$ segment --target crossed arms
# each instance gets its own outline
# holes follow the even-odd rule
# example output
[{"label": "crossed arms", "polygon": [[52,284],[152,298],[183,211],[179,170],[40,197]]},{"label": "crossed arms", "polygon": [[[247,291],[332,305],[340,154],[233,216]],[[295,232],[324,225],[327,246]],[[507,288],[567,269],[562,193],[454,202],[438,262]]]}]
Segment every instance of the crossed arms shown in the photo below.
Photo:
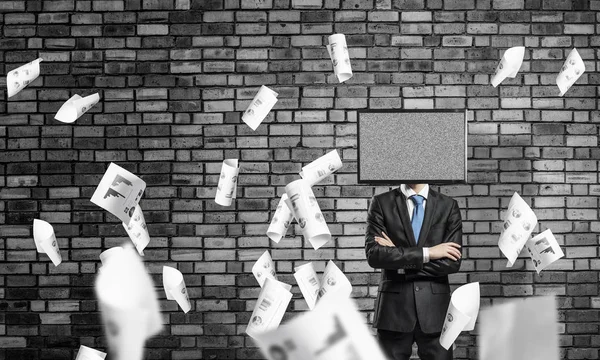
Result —
[{"label": "crossed arms", "polygon": [[376,197],[374,197],[369,208],[367,222],[367,228],[365,238],[365,248],[367,260],[371,267],[382,269],[404,269],[407,280],[412,280],[424,277],[435,277],[446,276],[459,271],[461,260],[461,254],[459,250],[462,244],[462,224],[460,211],[455,200],[452,206],[443,238],[440,244],[430,248],[429,253],[431,261],[423,264],[423,249],[418,247],[397,247],[385,233],[386,231],[382,209]]}]

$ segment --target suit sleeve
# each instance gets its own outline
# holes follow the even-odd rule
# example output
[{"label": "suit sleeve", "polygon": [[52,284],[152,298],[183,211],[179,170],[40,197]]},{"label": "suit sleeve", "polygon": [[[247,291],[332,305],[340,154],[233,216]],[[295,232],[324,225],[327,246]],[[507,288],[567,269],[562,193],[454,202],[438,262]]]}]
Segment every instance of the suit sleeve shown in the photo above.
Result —
[{"label": "suit sleeve", "polygon": [[368,263],[371,267],[378,269],[420,269],[423,265],[423,252],[421,248],[415,247],[391,247],[379,245],[375,240],[375,236],[382,237],[382,232],[386,230],[384,223],[383,213],[377,197],[373,197],[368,213],[365,240],[365,250]]},{"label": "suit sleeve", "polygon": [[[446,258],[442,258],[425,263],[421,269],[412,271],[406,271],[406,280],[415,280],[430,277],[442,277],[459,271],[461,265],[462,257],[456,261]],[[454,242],[462,246],[462,221],[459,207],[456,201],[453,201],[453,205],[450,213],[444,238],[442,242]]]}]

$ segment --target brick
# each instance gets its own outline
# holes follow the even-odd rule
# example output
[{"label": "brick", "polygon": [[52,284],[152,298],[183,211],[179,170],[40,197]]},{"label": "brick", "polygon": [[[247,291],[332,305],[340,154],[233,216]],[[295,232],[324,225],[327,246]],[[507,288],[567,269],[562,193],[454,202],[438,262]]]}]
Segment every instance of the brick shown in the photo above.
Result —
[{"label": "brick", "polygon": [[442,40],[442,42],[443,46],[468,47],[472,46],[473,38],[469,36],[444,36]]},{"label": "brick", "polygon": [[[242,335],[260,290],[249,271],[257,256],[270,247],[280,279],[292,284],[293,267],[312,260],[320,273],[330,258],[338,263],[353,283],[355,300],[371,322],[378,275],[364,260],[365,215],[370,197],[393,187],[356,184],[357,156],[357,110],[399,111],[406,109],[471,109],[468,132],[469,183],[432,187],[457,199],[462,211],[467,256],[459,273],[451,277],[452,286],[480,280],[484,303],[531,295],[559,294],[562,343],[565,358],[597,358],[598,332],[598,222],[598,121],[596,94],[600,78],[594,72],[595,52],[599,1],[501,0],[318,0],[318,7],[294,7],[296,1],[224,0],[9,1],[0,1],[5,71],[42,55],[42,77],[12,100],[1,104],[0,152],[0,244],[4,244],[0,266],[4,319],[0,358],[21,359],[69,358],[77,344],[70,338],[76,334],[87,345],[101,344],[103,333],[97,306],[91,299],[99,252],[128,240],[117,219],[88,202],[108,162],[118,162],[148,182],[142,203],[152,238],[144,260],[158,283],[162,264],[172,264],[184,272],[195,311],[182,315],[174,302],[160,301],[167,335],[154,338],[147,357],[166,359],[226,358],[233,359],[260,358],[258,350]],[[302,166],[336,147],[343,158],[345,167],[313,188],[335,239],[319,251],[312,250],[295,225],[278,245],[263,235],[286,184],[297,178]],[[496,245],[504,209],[515,190],[531,204],[540,221],[539,231],[551,228],[567,255],[539,276],[524,256],[510,272]],[[36,253],[30,232],[33,217],[52,221],[66,261],[57,268]],[[51,116],[75,90],[93,89],[101,94],[102,102],[74,124],[58,124]],[[241,160],[237,201],[227,209],[212,202],[221,163],[227,157]],[[354,77],[341,85],[334,76],[325,44],[332,32],[346,33]],[[279,102],[255,132],[241,121],[241,115],[262,84],[279,92]],[[529,49],[521,73],[495,89],[488,83],[504,49],[522,44]],[[557,97],[556,75],[571,47],[578,47],[588,70],[565,97]],[[478,350],[466,334],[457,341],[456,359],[468,359]],[[297,292],[288,317],[307,308]]]},{"label": "brick", "polygon": [[506,1],[498,0],[494,0],[493,3],[493,8],[499,10],[521,10],[524,8],[525,2],[524,0],[510,0]]},{"label": "brick", "polygon": [[391,45],[394,46],[422,46],[423,44],[423,38],[419,36],[399,36],[393,35],[391,41]]}]

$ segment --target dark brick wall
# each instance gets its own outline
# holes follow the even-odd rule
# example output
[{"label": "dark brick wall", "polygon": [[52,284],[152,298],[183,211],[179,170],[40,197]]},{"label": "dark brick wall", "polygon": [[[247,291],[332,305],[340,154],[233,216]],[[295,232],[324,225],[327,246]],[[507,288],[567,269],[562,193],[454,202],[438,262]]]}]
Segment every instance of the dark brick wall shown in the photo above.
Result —
[{"label": "dark brick wall", "polygon": [[[316,261],[320,271],[333,258],[352,281],[359,306],[370,318],[379,275],[365,263],[363,247],[364,223],[369,197],[389,188],[356,184],[356,109],[471,109],[475,113],[469,125],[469,184],[440,187],[459,201],[465,222],[463,271],[452,277],[453,284],[481,281],[482,306],[516,297],[554,293],[559,296],[562,355],[569,359],[598,359],[600,309],[598,243],[598,161],[598,77],[596,73],[600,1],[530,0],[324,0],[322,10],[292,10],[289,0],[218,0],[0,1],[0,57],[2,74],[41,55],[42,78],[8,102],[2,89],[0,107],[0,359],[72,359],[80,343],[102,349],[105,345],[93,287],[100,251],[128,240],[118,220],[88,201],[109,162],[114,161],[142,177],[149,185],[141,203],[153,238],[144,259],[159,286],[161,265],[177,266],[184,274],[193,302],[192,312],[185,316],[173,302],[162,301],[165,331],[149,342],[148,359],[261,359],[243,332],[259,290],[250,272],[251,264],[269,247],[283,281],[293,284],[292,267],[306,260]],[[284,185],[296,177],[302,165],[334,148],[338,148],[345,165],[332,179],[314,188],[335,240],[317,252],[296,231],[278,245],[264,235]],[[539,277],[524,257],[508,270],[496,246],[503,213],[514,190],[519,192],[538,214],[541,229],[552,228],[567,255]],[[280,93],[276,108],[255,133],[240,121],[241,113],[262,83]],[[212,200],[223,158],[240,158],[239,198],[231,208],[218,207]],[[324,45],[331,32],[346,33],[355,77],[343,85],[336,81]],[[56,269],[44,255],[37,255],[32,237],[32,221],[36,216],[54,224],[65,261]],[[527,45],[526,59],[518,77],[494,88],[488,83],[503,50],[515,45]],[[563,98],[557,97],[556,74],[573,45],[577,47],[589,70]],[[85,95],[100,91],[101,102],[75,123],[67,126],[52,119],[57,109],[74,93]],[[457,341],[456,359],[476,359],[476,336],[467,334]],[[296,287],[289,315],[306,307]]]}]

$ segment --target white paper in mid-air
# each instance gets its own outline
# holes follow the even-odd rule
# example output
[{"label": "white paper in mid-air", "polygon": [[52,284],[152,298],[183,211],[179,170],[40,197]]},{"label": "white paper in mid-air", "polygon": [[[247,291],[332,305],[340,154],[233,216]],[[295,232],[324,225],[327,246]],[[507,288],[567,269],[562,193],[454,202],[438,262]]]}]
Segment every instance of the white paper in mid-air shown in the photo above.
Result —
[{"label": "white paper in mid-air", "polygon": [[295,268],[294,276],[303,295],[310,310],[314,309],[317,301],[326,296],[333,296],[350,297],[352,290],[352,285],[343,272],[334,263],[331,259],[326,267],[322,277],[322,282],[318,278],[316,272],[312,263],[308,263]]},{"label": "white paper in mid-air", "polygon": [[179,305],[184,312],[184,313],[188,313],[191,308],[191,304],[183,276],[183,275],[179,270],[172,267],[167,266],[163,266],[163,286],[168,300],[175,300]]},{"label": "white paper in mid-air", "polygon": [[462,286],[458,288],[453,292],[439,340],[441,346],[448,350],[452,345],[462,331],[470,331],[474,329],[479,311],[480,303],[480,289],[479,282],[474,282]]},{"label": "white paper in mid-air", "polygon": [[138,177],[125,169],[113,163],[111,163],[91,198],[91,202],[105,209],[117,217],[125,224],[129,224],[141,197],[146,187],[146,183]]},{"label": "white paper in mid-air", "polygon": [[539,297],[535,296],[512,301],[482,310],[479,317],[478,336],[479,360],[559,360],[559,344],[556,302],[554,296],[547,296]]},{"label": "white paper in mid-air", "polygon": [[548,266],[565,255],[564,254],[556,239],[549,228],[543,232],[530,239],[526,242],[525,246],[531,258],[535,268],[538,274]]},{"label": "white paper in mid-air", "polygon": [[319,302],[313,311],[307,312],[299,316],[275,330],[257,335],[255,340],[264,356],[269,360],[387,360],[367,325],[364,317],[350,298],[333,296]]},{"label": "white paper in mid-air", "polygon": [[247,334],[254,338],[261,333],[275,329],[278,327],[292,298],[291,287],[292,286],[267,277],[260,293],[246,330]]},{"label": "white paper in mid-air", "polygon": [[236,198],[237,188],[237,181],[239,169],[238,159],[227,159],[223,161],[220,176],[217,187],[217,191],[215,197],[215,202],[222,206],[229,206],[232,204],[232,200]]},{"label": "white paper in mid-air", "polygon": [[333,150],[315,160],[302,168],[300,174],[302,178],[308,181],[311,186],[315,185],[342,167],[342,162],[337,151],[338,150]]},{"label": "white paper in mid-air", "polygon": [[259,258],[253,266],[252,268],[252,272],[261,287],[264,285],[266,278],[269,278],[277,280],[277,274],[276,276],[275,266],[269,251],[265,251]]},{"label": "white paper in mid-air", "polygon": [[83,345],[80,345],[80,347],[78,351],[77,356],[75,360],[103,360],[105,359],[107,354],[103,352],[94,349]]},{"label": "white paper in mid-air", "polygon": [[121,253],[124,251],[124,247],[116,246],[118,247],[113,247],[108,249],[104,251],[99,255],[102,265],[106,265],[113,257],[113,256]]},{"label": "white paper in mid-air", "polygon": [[126,246],[123,251],[118,252],[111,256],[110,261],[105,262],[98,274],[95,287],[96,294],[101,312],[112,360],[142,360],[145,342],[148,338],[157,334],[162,329],[162,321],[156,293],[152,279],[147,272],[141,259],[132,246]]},{"label": "white paper in mid-air", "polygon": [[36,247],[38,253],[44,253],[48,255],[48,256],[55,266],[57,266],[62,262],[62,258],[55,235],[52,225],[45,221],[37,219],[34,219],[33,226],[33,234],[34,240]]},{"label": "white paper in mid-air", "polygon": [[256,130],[257,128],[267,116],[277,102],[278,93],[263,85],[262,85],[245,112],[242,117],[242,119],[252,130]]},{"label": "white paper in mid-air", "polygon": [[277,243],[285,236],[291,223],[293,219],[293,215],[291,211],[285,201],[287,198],[287,194],[283,194],[278,204],[276,211],[274,215],[267,231],[267,235],[269,238]]},{"label": "white paper in mid-air", "polygon": [[350,282],[342,271],[336,266],[334,262],[330,260],[324,271],[321,283],[321,287],[319,291],[319,299],[332,294],[339,295],[343,297],[350,297],[352,290],[352,286]]},{"label": "white paper in mid-air", "polygon": [[491,84],[496,88],[502,81],[508,77],[515,78],[522,64],[525,52],[525,47],[521,46],[518,46],[507,49],[504,54],[497,67],[496,71],[491,80]]},{"label": "white paper in mid-air", "polygon": [[343,83],[353,76],[349,54],[345,34],[335,34],[328,37],[329,44],[326,47],[333,64],[334,72],[337,77],[339,82]]},{"label": "white paper in mid-air", "polygon": [[9,98],[17,94],[32,82],[39,77],[40,73],[40,62],[44,60],[41,57],[31,62],[21,66],[11,71],[7,75],[7,94]]},{"label": "white paper in mid-air", "polygon": [[512,267],[523,247],[529,238],[537,223],[537,217],[526,202],[516,192],[511,199],[506,214],[501,235],[498,244],[501,251],[508,260],[508,266]]},{"label": "white paper in mid-air", "polygon": [[560,92],[559,96],[563,96],[585,71],[585,65],[583,61],[576,48],[573,48],[569,54],[556,79],[556,83],[559,88]]},{"label": "white paper in mid-air", "polygon": [[309,182],[303,179],[290,182],[285,188],[287,196],[286,203],[291,210],[299,225],[302,230],[303,235],[311,244],[316,251],[331,239],[331,234],[312,190]]},{"label": "white paper in mid-air", "polygon": [[319,292],[321,288],[321,283],[315,270],[312,262],[310,262],[294,268],[295,271],[294,276],[296,280],[300,290],[303,295],[308,306],[312,310],[315,306],[319,296]]},{"label": "white paper in mid-air", "polygon": [[145,221],[142,209],[139,205],[136,207],[131,220],[129,224],[123,223],[122,224],[133,243],[136,249],[141,256],[145,256],[144,255],[143,251],[150,242],[150,238],[146,222]]},{"label": "white paper in mid-air", "polygon": [[63,104],[55,116],[56,120],[66,123],[72,123],[84,114],[96,104],[99,102],[100,98],[98,93],[96,93],[83,98],[77,94],[73,96]]}]

